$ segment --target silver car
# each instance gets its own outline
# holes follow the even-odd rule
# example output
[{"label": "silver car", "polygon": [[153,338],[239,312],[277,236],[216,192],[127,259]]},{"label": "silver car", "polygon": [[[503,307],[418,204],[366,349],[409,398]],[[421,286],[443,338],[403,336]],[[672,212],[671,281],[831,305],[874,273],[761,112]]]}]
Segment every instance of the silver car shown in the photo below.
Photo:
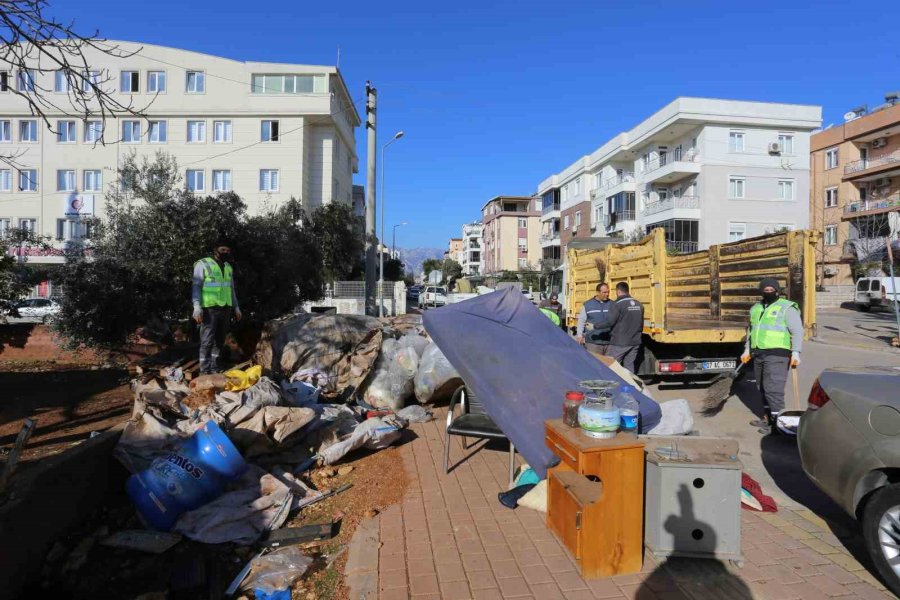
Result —
[{"label": "silver car", "polygon": [[803,469],[813,482],[851,516],[860,522],[867,549],[882,578],[894,593],[900,595],[900,392],[900,367],[861,367],[857,368],[833,368],[823,371],[813,386],[808,400],[809,408],[801,419],[798,435],[798,443]]}]

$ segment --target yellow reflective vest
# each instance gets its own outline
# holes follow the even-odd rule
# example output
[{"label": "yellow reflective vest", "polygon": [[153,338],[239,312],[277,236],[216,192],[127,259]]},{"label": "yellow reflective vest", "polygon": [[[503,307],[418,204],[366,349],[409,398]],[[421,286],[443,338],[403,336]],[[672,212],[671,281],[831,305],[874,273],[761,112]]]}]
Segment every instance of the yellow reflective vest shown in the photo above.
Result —
[{"label": "yellow reflective vest", "polygon": [[201,294],[201,304],[202,308],[213,307],[233,307],[233,270],[229,263],[224,263],[224,269],[210,256],[199,261],[203,267],[204,276]]}]

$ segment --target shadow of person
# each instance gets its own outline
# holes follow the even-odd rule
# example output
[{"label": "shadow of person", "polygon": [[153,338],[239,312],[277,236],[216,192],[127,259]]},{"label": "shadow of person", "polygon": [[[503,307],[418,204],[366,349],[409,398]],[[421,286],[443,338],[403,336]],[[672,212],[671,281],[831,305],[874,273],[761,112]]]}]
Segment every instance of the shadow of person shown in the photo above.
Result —
[{"label": "shadow of person", "polygon": [[728,569],[722,561],[714,558],[718,542],[716,533],[711,525],[698,519],[694,513],[694,504],[688,484],[680,484],[677,494],[680,515],[670,514],[663,523],[662,546],[671,548],[671,554],[643,581],[635,597],[657,597],[659,593],[680,591],[689,598],[708,600],[751,600],[753,596],[749,588],[740,577]]}]

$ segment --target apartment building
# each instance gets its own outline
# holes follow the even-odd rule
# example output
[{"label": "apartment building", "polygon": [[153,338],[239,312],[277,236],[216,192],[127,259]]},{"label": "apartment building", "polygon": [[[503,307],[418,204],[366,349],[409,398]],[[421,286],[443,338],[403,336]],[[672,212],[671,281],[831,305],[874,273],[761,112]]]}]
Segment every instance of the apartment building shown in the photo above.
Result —
[{"label": "apartment building", "polygon": [[637,239],[658,226],[665,229],[667,242],[673,252],[691,252],[719,243],[765,234],[783,228],[803,228],[808,226],[809,156],[809,133],[821,125],[821,106],[679,97],[625,133],[620,133],[593,152],[539,183],[537,193],[542,199],[542,244],[545,257],[565,254],[565,245],[573,238],[585,236]]},{"label": "apartment building", "polygon": [[[117,170],[127,155],[150,156],[161,150],[176,157],[185,188],[199,194],[234,191],[246,202],[251,213],[295,197],[309,210],[333,201],[353,202],[352,174],[358,171],[354,131],[361,122],[341,75],[336,67],[239,61],[184,50],[130,42],[111,42],[121,50],[121,59],[86,47],[87,70],[84,77],[72,82],[64,73],[50,70],[46,61],[29,71],[0,73],[0,154],[16,157],[16,166],[0,165],[0,227],[27,226],[58,241],[50,256],[29,256],[29,262],[61,262],[64,247],[90,237],[89,219],[105,215],[105,195],[117,182]],[[72,86],[89,86],[90,80],[142,113],[140,117],[121,115],[82,121],[50,108],[48,114],[52,131],[31,114],[25,99],[9,91],[10,86],[27,95],[39,91],[64,109]]]},{"label": "apartment building", "polygon": [[559,265],[562,258],[561,250],[562,246],[561,235],[561,212],[560,189],[555,184],[555,175],[551,179],[551,187],[547,188],[540,196],[541,200],[541,215],[540,220],[541,228],[540,232],[541,258],[542,264],[555,268]]},{"label": "apartment building", "polygon": [[811,163],[810,224],[823,233],[817,274],[819,284],[827,286],[854,285],[853,268],[865,265],[876,273],[881,272],[881,263],[886,251],[886,239],[897,239],[900,228],[900,96],[894,93],[886,95],[885,102],[869,111],[864,105],[848,112],[844,123],[826,129],[811,136]]},{"label": "apartment building", "polygon": [[503,271],[518,271],[539,268],[541,253],[540,241],[541,199],[528,196],[498,196],[486,202],[482,209],[484,249],[483,260],[484,264],[483,273],[487,275],[498,274]]},{"label": "apartment building", "polygon": [[462,260],[461,262],[463,275],[480,275],[483,273],[482,268],[482,243],[483,225],[480,221],[462,225]]},{"label": "apartment building", "polygon": [[464,246],[462,238],[450,238],[447,251],[445,251],[445,257],[457,261],[461,266],[463,263]]}]

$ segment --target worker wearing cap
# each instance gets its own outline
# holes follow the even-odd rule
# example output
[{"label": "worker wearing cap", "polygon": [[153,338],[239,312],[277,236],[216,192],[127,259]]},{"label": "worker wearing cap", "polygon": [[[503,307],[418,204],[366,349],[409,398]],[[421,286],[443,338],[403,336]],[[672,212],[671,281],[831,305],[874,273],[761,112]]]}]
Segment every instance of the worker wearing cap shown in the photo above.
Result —
[{"label": "worker wearing cap", "polygon": [[[543,311],[548,311],[554,315],[555,315],[556,319],[550,318],[558,325],[559,325],[563,316],[563,309],[562,305],[558,300],[558,294],[554,292],[550,294],[549,299],[542,300],[539,305],[539,309]],[[550,317],[549,313],[547,317]]]},{"label": "worker wearing cap", "polygon": [[759,427],[761,433],[777,432],[775,425],[778,414],[785,408],[784,393],[789,368],[796,368],[800,363],[804,328],[799,307],[795,302],[779,297],[779,282],[773,278],[765,278],[760,283],[761,300],[750,309],[750,322],[744,352],[740,359],[745,364],[752,359],[758,387],[762,396],[765,411],[763,419],[754,421],[750,424]]},{"label": "worker wearing cap", "polygon": [[229,243],[221,239],[213,245],[212,256],[197,261],[194,266],[192,280],[192,290],[193,318],[200,326],[200,341],[199,360],[200,372],[205,374],[219,372],[218,359],[229,327],[232,313],[236,320],[240,320],[242,316],[237,299],[232,266],[229,261],[231,255]]}]

